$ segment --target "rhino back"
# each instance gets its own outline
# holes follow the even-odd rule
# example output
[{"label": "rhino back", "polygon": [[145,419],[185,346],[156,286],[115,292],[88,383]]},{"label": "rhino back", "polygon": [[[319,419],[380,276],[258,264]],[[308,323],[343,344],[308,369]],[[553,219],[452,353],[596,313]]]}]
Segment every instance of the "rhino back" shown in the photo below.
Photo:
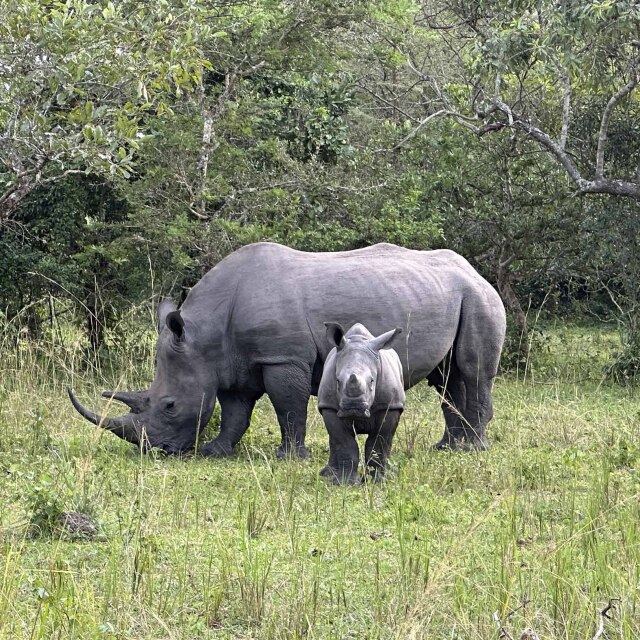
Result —
[{"label": "rhino back", "polygon": [[193,318],[195,324],[208,326],[203,338],[210,341],[222,341],[251,364],[296,360],[312,364],[318,356],[324,361],[330,348],[325,339],[324,321],[334,321],[346,326],[362,321],[375,336],[396,325],[404,330],[398,349],[407,388],[419,381],[440,362],[452,345],[457,331],[463,300],[470,297],[487,299],[497,295],[490,285],[460,256],[448,250],[418,251],[382,244],[347,252],[306,253],[272,243],[258,243],[244,247],[225,258],[193,288],[183,306],[184,316]]}]

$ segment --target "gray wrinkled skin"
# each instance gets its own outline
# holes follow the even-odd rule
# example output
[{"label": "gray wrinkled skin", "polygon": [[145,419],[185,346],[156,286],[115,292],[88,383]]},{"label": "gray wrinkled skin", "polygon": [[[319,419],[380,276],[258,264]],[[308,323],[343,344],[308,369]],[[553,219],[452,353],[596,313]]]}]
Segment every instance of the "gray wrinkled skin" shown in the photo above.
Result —
[{"label": "gray wrinkled skin", "polygon": [[329,463],[320,473],[331,478],[335,483],[358,483],[359,448],[355,436],[359,434],[368,434],[365,446],[365,463],[374,479],[381,479],[384,475],[396,428],[405,403],[404,381],[401,361],[395,350],[383,348],[403,331],[399,327],[375,338],[362,324],[356,324],[346,332],[338,323],[326,323],[328,343],[335,345],[326,359],[318,393],[318,408],[322,416],[329,435]]},{"label": "gray wrinkled skin", "polygon": [[74,406],[85,418],[138,445],[158,447],[173,453],[192,448],[201,429],[209,422],[217,399],[222,407],[220,435],[199,450],[207,455],[229,455],[248,427],[255,401],[266,392],[275,408],[283,440],[277,454],[308,455],[304,446],[308,398],[318,390],[323,364],[331,348],[323,322],[329,318],[347,327],[362,321],[376,336],[390,327],[402,327],[404,339],[395,347],[402,363],[405,389],[427,378],[442,396],[446,428],[438,447],[486,448],[485,428],[492,415],[491,384],[496,373],[505,330],[505,311],[497,292],[460,256],[448,250],[416,251],[383,244],[348,252],[304,253],[271,243],[259,243],[243,247],[225,258],[195,285],[180,310],[165,302],[159,311],[156,377],[148,391],[104,394],[127,403],[131,410],[125,417],[105,419],[83,407],[70,391]]}]

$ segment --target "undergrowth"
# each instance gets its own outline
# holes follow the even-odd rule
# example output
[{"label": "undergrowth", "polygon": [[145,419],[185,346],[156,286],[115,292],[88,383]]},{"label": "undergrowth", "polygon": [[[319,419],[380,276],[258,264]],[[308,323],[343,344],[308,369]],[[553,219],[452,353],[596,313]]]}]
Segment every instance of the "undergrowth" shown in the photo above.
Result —
[{"label": "undergrowth", "polygon": [[[260,401],[251,427],[233,459],[214,460],[146,455],[80,419],[68,402],[64,388],[70,384],[90,406],[117,411],[98,397],[102,388],[140,388],[153,378],[153,336],[146,333],[133,354],[113,343],[100,359],[89,357],[80,338],[71,333],[39,343],[4,341],[0,368],[0,639],[132,639],[153,638],[368,639],[517,637],[528,626],[544,640],[593,638],[602,619],[607,639],[639,637],[638,590],[640,575],[640,403],[634,389],[602,382],[602,369],[617,336],[605,329],[555,326],[541,329],[542,341],[524,370],[498,377],[495,386],[495,417],[489,428],[492,450],[477,454],[436,452],[432,448],[444,429],[437,399],[425,384],[411,390],[395,443],[388,481],[355,488],[331,486],[317,475],[328,455],[327,436],[312,399],[308,426],[311,460],[280,462],[274,456],[280,433],[268,400]],[[71,540],[56,534],[54,522],[62,511],[86,512],[99,523],[101,535],[92,540]],[[615,598],[608,620],[599,613]]]}]

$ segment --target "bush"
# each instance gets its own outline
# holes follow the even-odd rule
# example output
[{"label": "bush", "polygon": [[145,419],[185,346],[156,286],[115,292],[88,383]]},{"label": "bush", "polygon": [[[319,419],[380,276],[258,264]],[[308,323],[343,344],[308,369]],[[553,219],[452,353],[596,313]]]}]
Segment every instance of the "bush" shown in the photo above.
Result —
[{"label": "bush", "polygon": [[621,350],[613,353],[613,360],[605,366],[603,371],[605,378],[622,385],[633,385],[640,382],[640,335],[635,335],[627,338],[623,343]]}]

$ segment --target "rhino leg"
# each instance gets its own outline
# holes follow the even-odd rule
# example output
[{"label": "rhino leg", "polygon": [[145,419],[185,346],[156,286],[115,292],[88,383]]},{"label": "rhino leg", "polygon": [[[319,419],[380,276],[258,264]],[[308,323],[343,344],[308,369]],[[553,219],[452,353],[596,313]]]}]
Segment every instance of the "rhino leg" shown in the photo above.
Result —
[{"label": "rhino leg", "polygon": [[402,411],[398,410],[390,410],[376,416],[376,428],[368,437],[365,444],[365,463],[368,468],[370,476],[377,481],[382,480],[385,474],[388,458],[390,454],[393,440]]},{"label": "rhino leg", "polygon": [[311,393],[311,368],[306,369],[297,364],[265,365],[263,371],[263,380],[265,389],[274,407],[278,419],[282,439],[281,444],[276,451],[276,456],[281,459],[295,455],[301,458],[309,458],[309,452],[305,445],[307,410],[308,403]]},{"label": "rhino leg", "polygon": [[486,426],[493,416],[492,395],[492,380],[475,380],[468,378],[465,384],[467,395],[467,400],[464,412],[463,431],[463,438],[461,444],[461,448],[469,450],[486,450],[490,447],[486,434]]},{"label": "rhino leg", "polygon": [[258,398],[257,396],[248,396],[226,391],[218,391],[218,397],[221,407],[221,425],[219,434],[215,439],[206,444],[200,449],[200,453],[205,456],[218,457],[224,457],[232,455],[235,446],[240,440],[249,426],[253,409]]},{"label": "rhino leg", "polygon": [[466,405],[466,389],[465,384],[459,371],[448,360],[427,376],[429,384],[435,387],[441,399],[441,407],[445,422],[445,431],[440,441],[435,445],[435,449],[457,449],[465,438],[464,419],[464,413]]},{"label": "rhino leg", "polygon": [[489,446],[486,434],[487,425],[493,416],[492,395],[493,380],[497,372],[501,349],[504,337],[504,317],[496,314],[487,304],[475,307],[473,314],[469,314],[465,323],[465,313],[462,314],[463,321],[459,331],[459,336],[455,348],[455,362],[464,382],[466,393],[466,401],[463,413],[463,439],[462,448],[469,449],[486,450]]},{"label": "rhino leg", "polygon": [[337,417],[337,411],[330,409],[323,409],[322,416],[329,435],[329,443],[330,453],[328,465],[320,471],[320,476],[329,477],[334,484],[350,484],[355,485],[361,482],[358,474],[359,454],[359,449],[352,422]]}]

